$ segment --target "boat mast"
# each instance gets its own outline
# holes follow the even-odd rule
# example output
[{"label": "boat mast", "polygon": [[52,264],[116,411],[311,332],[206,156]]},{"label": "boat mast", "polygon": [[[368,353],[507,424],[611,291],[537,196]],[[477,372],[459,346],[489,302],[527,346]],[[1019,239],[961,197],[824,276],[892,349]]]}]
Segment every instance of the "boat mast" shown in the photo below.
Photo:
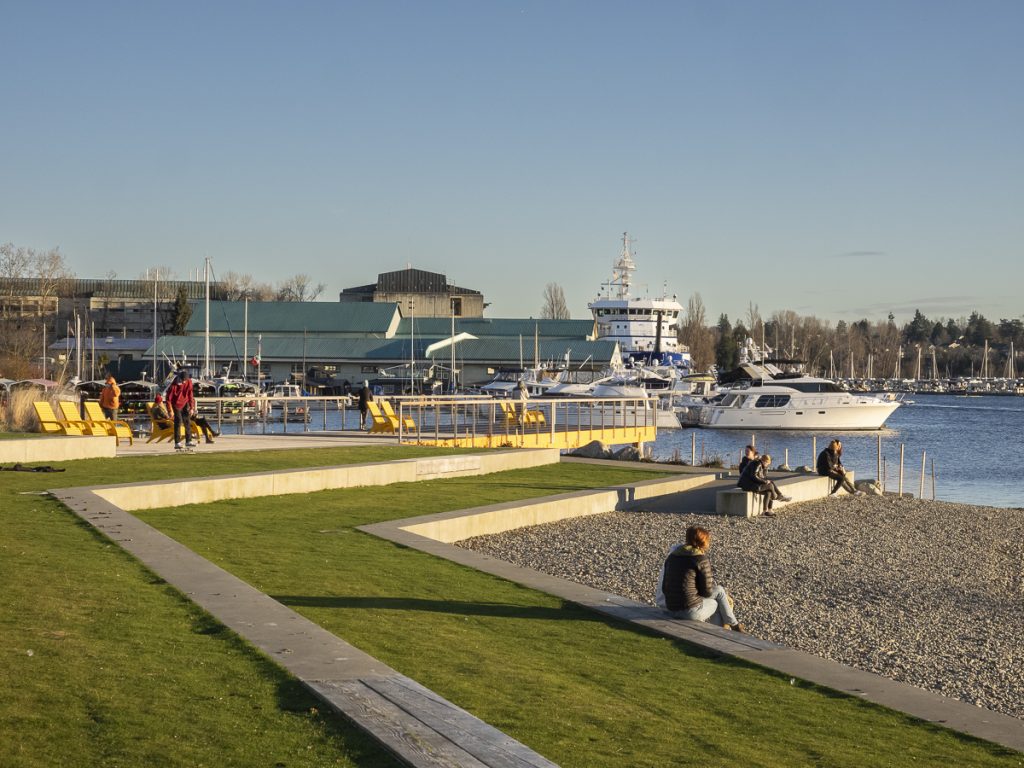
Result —
[{"label": "boat mast", "polygon": [[204,365],[203,378],[209,378],[210,374],[210,298],[209,283],[210,261],[209,257],[204,257],[205,307],[204,349]]}]

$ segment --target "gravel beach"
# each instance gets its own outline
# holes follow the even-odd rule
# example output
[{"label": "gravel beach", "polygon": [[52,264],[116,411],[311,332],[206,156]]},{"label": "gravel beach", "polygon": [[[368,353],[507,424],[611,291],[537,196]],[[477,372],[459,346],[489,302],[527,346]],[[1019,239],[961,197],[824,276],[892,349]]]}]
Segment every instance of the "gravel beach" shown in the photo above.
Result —
[{"label": "gravel beach", "polygon": [[1005,509],[902,498],[843,496],[784,506],[776,518],[741,519],[701,515],[646,512],[615,512],[467,540],[460,545],[533,569],[653,604],[655,583],[666,552],[673,543],[681,542],[688,525],[699,524],[712,531],[711,557],[717,580],[734,596],[738,616],[751,634],[1013,716],[1024,719],[1024,509]]}]

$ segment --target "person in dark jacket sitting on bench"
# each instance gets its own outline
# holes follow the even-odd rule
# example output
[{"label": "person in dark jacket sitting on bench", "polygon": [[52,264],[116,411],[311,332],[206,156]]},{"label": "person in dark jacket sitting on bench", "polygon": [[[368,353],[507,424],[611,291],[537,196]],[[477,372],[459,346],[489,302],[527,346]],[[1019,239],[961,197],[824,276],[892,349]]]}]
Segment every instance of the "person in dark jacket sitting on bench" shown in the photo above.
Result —
[{"label": "person in dark jacket sitting on bench", "polygon": [[749,462],[741,473],[737,484],[742,490],[761,495],[765,498],[766,511],[764,512],[765,516],[774,517],[776,513],[772,512],[773,502],[777,500],[785,502],[791,501],[791,497],[784,496],[775,483],[768,478],[767,469],[771,461],[771,455],[765,454]]},{"label": "person in dark jacket sitting on bench", "polygon": [[829,495],[835,494],[841,487],[852,495],[863,495],[862,491],[857,491],[848,478],[846,470],[841,461],[842,445],[839,440],[832,440],[827,447],[819,454],[816,464],[817,471],[819,475],[831,478],[835,481]]},{"label": "person in dark jacket sitting on bench", "polygon": [[744,453],[738,465],[738,469],[741,474],[749,463],[757,458],[759,455],[754,445],[747,445],[744,450]]},{"label": "person in dark jacket sitting on bench", "polygon": [[743,627],[737,620],[732,607],[732,602],[724,588],[714,582],[710,560],[707,554],[710,544],[710,534],[706,529],[695,526],[687,528],[685,543],[674,546],[667,557],[660,575],[656,597],[656,604],[675,618],[705,621],[737,631],[744,631]]}]

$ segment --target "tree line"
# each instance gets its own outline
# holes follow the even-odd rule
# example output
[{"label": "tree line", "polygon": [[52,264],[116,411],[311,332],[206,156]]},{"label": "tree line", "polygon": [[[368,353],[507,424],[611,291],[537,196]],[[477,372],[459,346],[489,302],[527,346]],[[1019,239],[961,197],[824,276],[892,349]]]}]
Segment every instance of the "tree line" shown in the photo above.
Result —
[{"label": "tree line", "polygon": [[722,313],[715,324],[709,324],[706,309],[698,292],[688,299],[678,329],[679,340],[689,348],[695,370],[708,370],[713,364],[720,370],[730,370],[738,364],[741,349],[749,337],[759,348],[762,343],[772,350],[771,357],[803,361],[810,373],[829,376],[863,378],[914,378],[918,373],[918,360],[922,378],[941,378],[977,375],[1003,376],[1011,349],[1015,357],[1014,368],[1019,371],[1024,338],[1024,323],[1019,319],[989,320],[976,310],[965,318],[929,318],[916,309],[913,319],[900,327],[891,312],[885,320],[872,321],[866,318],[851,323],[841,320],[835,323],[812,316],[802,316],[790,310],[775,311],[767,318],[762,317],[756,305],[750,304],[746,313],[734,322]]}]

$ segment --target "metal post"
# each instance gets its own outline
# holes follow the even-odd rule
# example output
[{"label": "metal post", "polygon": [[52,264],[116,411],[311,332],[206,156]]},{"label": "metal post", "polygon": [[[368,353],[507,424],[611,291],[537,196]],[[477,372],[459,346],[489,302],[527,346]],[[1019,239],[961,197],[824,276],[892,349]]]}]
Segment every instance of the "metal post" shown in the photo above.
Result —
[{"label": "metal post", "polygon": [[[877,457],[876,480],[881,484],[882,472],[882,439],[881,434],[877,434]],[[884,483],[883,485],[883,492],[884,490]]]},{"label": "metal post", "polygon": [[922,458],[921,471],[920,478],[919,499],[924,499],[925,489],[926,463],[926,451],[922,451]]},{"label": "metal post", "polygon": [[691,434],[691,466],[696,466],[696,433],[694,430]]},{"label": "metal post", "polygon": [[754,446],[756,450],[756,434],[752,434],[751,437],[750,445]]},{"label": "metal post", "polygon": [[898,483],[898,496],[902,499],[903,491],[904,467],[904,457],[905,445],[901,442],[900,447],[899,478]]},{"label": "metal post", "polygon": [[812,436],[812,458],[809,466],[815,467],[817,459],[816,436]]},{"label": "metal post", "polygon": [[789,451],[787,446],[784,452],[784,462],[785,466],[789,467],[788,455]]}]

